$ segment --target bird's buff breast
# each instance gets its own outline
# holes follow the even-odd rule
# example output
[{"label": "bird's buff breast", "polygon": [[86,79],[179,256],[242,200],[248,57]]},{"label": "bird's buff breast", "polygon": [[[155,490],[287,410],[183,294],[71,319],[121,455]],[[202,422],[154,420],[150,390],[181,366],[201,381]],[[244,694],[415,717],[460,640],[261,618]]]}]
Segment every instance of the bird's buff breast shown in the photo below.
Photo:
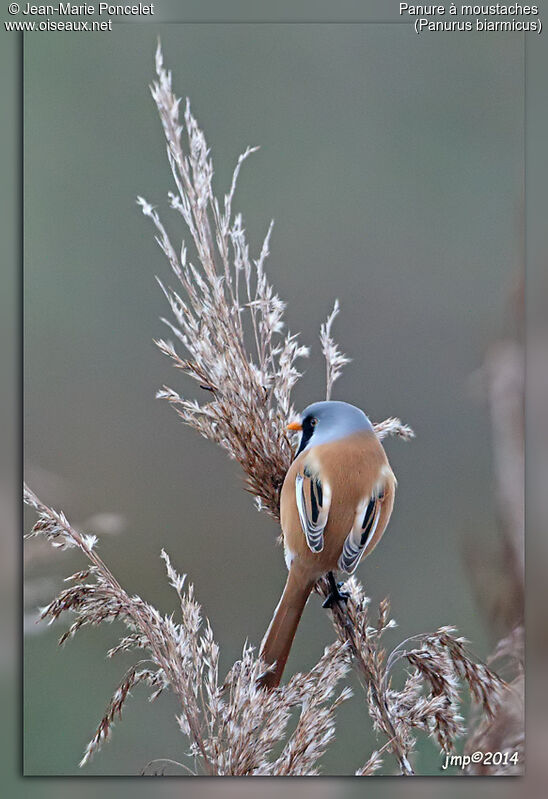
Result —
[{"label": "bird's buff breast", "polygon": [[[385,499],[383,504],[382,523],[368,552],[374,547],[382,535],[392,510],[395,480],[383,448],[374,433],[364,432],[337,441],[313,447],[301,453],[292,464],[285,478],[281,494],[281,522],[287,567],[297,557],[311,574],[318,577],[330,570],[335,570],[346,537],[351,530],[359,503],[370,494],[380,478],[385,483]],[[296,475],[304,470],[305,464],[313,472],[319,472],[322,480],[328,482],[332,492],[332,496],[327,525],[324,532],[324,548],[320,553],[314,553],[309,549],[300,522],[296,503],[295,486]]]}]

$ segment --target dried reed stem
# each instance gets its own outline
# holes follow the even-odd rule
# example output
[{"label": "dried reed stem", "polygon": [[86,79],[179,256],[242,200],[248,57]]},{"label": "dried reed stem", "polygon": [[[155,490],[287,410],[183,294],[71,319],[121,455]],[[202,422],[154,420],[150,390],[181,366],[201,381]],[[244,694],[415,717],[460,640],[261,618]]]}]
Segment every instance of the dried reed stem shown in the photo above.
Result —
[{"label": "dried reed stem", "polygon": [[[348,688],[335,695],[335,688],[353,660],[366,690],[367,706],[375,728],[384,734],[388,742],[355,773],[370,774],[380,767],[384,750],[394,751],[402,774],[413,774],[409,758],[417,741],[413,730],[422,730],[436,739],[443,751],[452,751],[464,728],[459,714],[460,694],[459,684],[466,683],[475,701],[481,705],[484,722],[495,717],[507,686],[486,665],[475,662],[454,629],[448,627],[403,641],[387,656],[381,642],[384,633],[395,626],[386,600],[380,603],[377,620],[370,624],[368,612],[369,600],[353,577],[346,584],[351,594],[346,609],[335,606],[332,617],[340,640],[327,648],[321,659],[308,673],[294,675],[287,684],[269,693],[257,688],[258,677],[266,667],[246,644],[241,657],[222,682],[218,674],[219,650],[207,619],[204,624],[191,584],[184,590],[187,578],[176,573],[166,553],[162,552],[170,582],[179,597],[181,621],[176,624],[172,615],[164,616],[137,595],[129,597],[95,550],[97,538],[76,531],[62,513],[46,506],[25,486],[25,501],[37,511],[39,518],[28,537],[43,536],[59,549],[78,548],[88,560],[88,566],[67,578],[73,584],[42,609],[41,618],[53,621],[68,611],[77,617],[58,641],[62,644],[83,628],[119,619],[129,631],[109,653],[110,658],[121,652],[144,651],[147,659],[139,659],[125,674],[111,700],[80,764],[85,765],[107,738],[132,689],[141,683],[153,688],[152,699],[169,687],[180,705],[179,727],[190,743],[189,754],[206,774],[259,775],[316,774],[319,761],[334,736],[334,714],[339,704],[350,696]],[[396,664],[404,661],[413,668],[401,690],[393,690],[390,676]],[[292,735],[286,731],[293,709],[300,707],[300,717]],[[272,749],[286,739],[279,757],[272,758]]]},{"label": "dried reed stem", "polygon": [[[85,765],[109,736],[115,719],[121,718],[122,709],[132,690],[141,683],[153,688],[152,699],[168,688],[174,693],[180,709],[178,726],[190,743],[189,755],[208,775],[273,775],[318,774],[318,763],[335,734],[335,710],[352,694],[347,687],[336,693],[337,685],[349,668],[346,645],[336,642],[328,647],[316,665],[307,673],[294,675],[284,687],[266,694],[257,687],[258,678],[266,666],[254,656],[252,648],[245,644],[241,660],[234,664],[224,680],[219,679],[219,649],[208,621],[204,622],[191,585],[185,588],[186,578],[175,571],[166,553],[162,552],[169,580],[179,597],[181,622],[175,622],[172,615],[164,616],[138,596],[128,595],[95,550],[97,540],[76,530],[61,513],[42,503],[31,490],[25,487],[25,501],[38,512],[39,518],[28,537],[43,536],[59,549],[76,548],[86,557],[89,566],[67,578],[73,584],[41,610],[41,618],[53,621],[68,611],[77,617],[60,639],[60,645],[85,627],[119,619],[129,631],[108,653],[110,658],[121,652],[144,651],[148,657],[139,660],[127,671],[112,697],[80,764]],[[287,730],[296,709],[299,716],[293,732]],[[273,748],[284,742],[281,754],[273,757]]]},{"label": "dried reed stem", "polygon": [[[185,242],[175,249],[156,210],[144,197],[137,201],[156,228],[156,239],[167,259],[178,285],[175,290],[160,282],[175,320],[163,320],[188,354],[181,358],[171,341],[160,339],[155,343],[176,367],[205,390],[204,400],[188,400],[166,385],[157,394],[172,405],[183,422],[223,448],[231,458],[237,460],[245,474],[247,488],[255,497],[258,507],[277,520],[279,516],[279,493],[293,453],[285,426],[295,414],[290,395],[300,375],[296,363],[308,354],[308,348],[300,344],[296,335],[284,332],[284,305],[265,275],[265,263],[270,251],[271,222],[257,258],[251,257],[241,214],[233,214],[232,206],[241,165],[258,148],[248,148],[238,159],[229,190],[221,203],[212,190],[213,167],[205,137],[186,102],[183,119],[179,115],[180,101],[173,92],[171,73],[165,69],[160,45],[156,54],[157,79],[150,88],[164,128],[168,156],[176,191],[168,193],[170,205],[182,218],[198,263],[191,263]],[[331,335],[332,324],[339,310],[338,301],[319,334],[326,361],[327,397],[348,358],[340,352]],[[413,437],[413,431],[394,417],[375,426],[378,436],[397,435],[406,439]]]},{"label": "dried reed stem", "polygon": [[511,758],[517,756],[517,762],[509,759],[509,764],[471,764],[468,769],[470,774],[510,775],[523,773],[525,757],[524,710],[524,613],[525,579],[524,566],[525,507],[524,477],[525,473],[524,440],[525,355],[522,345],[513,339],[498,342],[488,353],[483,371],[491,417],[498,521],[501,537],[501,554],[497,576],[501,591],[495,602],[490,604],[482,589],[485,576],[479,574],[472,563],[471,573],[480,597],[480,606],[488,609],[487,614],[498,629],[506,630],[489,660],[507,673],[510,688],[503,696],[495,715],[490,718],[477,717],[466,742],[466,751],[501,752]]}]

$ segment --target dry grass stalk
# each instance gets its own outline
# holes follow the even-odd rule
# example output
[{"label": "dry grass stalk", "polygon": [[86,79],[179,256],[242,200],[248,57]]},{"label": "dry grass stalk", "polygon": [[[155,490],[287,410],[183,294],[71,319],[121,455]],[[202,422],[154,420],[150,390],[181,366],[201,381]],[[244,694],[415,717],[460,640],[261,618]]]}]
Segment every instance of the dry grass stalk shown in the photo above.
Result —
[{"label": "dry grass stalk", "polygon": [[[470,774],[495,776],[499,775],[510,776],[523,774],[525,761],[524,699],[525,681],[524,658],[524,627],[520,625],[500,641],[489,661],[503,672],[508,671],[509,689],[503,694],[494,714],[488,718],[477,714],[465,746],[465,751],[469,754],[476,751],[489,752],[501,752],[508,756],[508,762],[486,764],[482,762],[477,764],[471,763],[467,770]],[[516,755],[516,760],[510,760]]]},{"label": "dry grass stalk", "polygon": [[[244,645],[241,660],[235,663],[223,682],[219,677],[219,650],[208,621],[202,619],[201,608],[195,599],[192,585],[185,587],[186,579],[174,570],[166,553],[162,552],[170,582],[179,596],[181,621],[176,623],[171,616],[164,616],[138,596],[128,596],[96,551],[96,539],[74,530],[64,515],[45,505],[26,487],[24,500],[40,514],[29,536],[43,536],[58,548],[78,548],[89,562],[89,566],[67,578],[72,584],[41,611],[41,618],[53,621],[66,612],[74,614],[75,620],[59,640],[61,645],[83,627],[116,620],[121,621],[129,632],[107,654],[111,657],[121,652],[142,651],[147,655],[128,670],[113,695],[80,764],[86,764],[108,738],[115,720],[121,717],[124,704],[133,689],[141,683],[152,688],[151,700],[168,688],[174,693],[180,708],[177,720],[181,731],[188,739],[194,770],[213,775],[309,775],[319,773],[319,761],[334,736],[336,708],[351,695],[347,687],[337,693],[337,685],[349,668],[349,660],[345,645],[338,642],[331,644],[315,666],[307,673],[294,675],[285,686],[267,694],[256,687],[257,679],[266,666],[254,656],[252,647]],[[295,712],[299,713],[295,729],[290,733],[287,726]],[[271,751],[284,743],[281,753],[276,758]]]},{"label": "dry grass stalk", "polygon": [[[506,690],[504,682],[482,663],[477,663],[467,649],[465,639],[457,636],[455,628],[444,627],[431,634],[418,635],[403,641],[387,655],[382,643],[384,632],[396,625],[390,617],[389,601],[385,599],[380,603],[376,621],[371,622],[368,613],[369,599],[365,596],[361,586],[352,576],[344,586],[351,595],[346,606],[335,605],[332,612],[333,621],[340,640],[348,643],[366,693],[369,712],[376,729],[386,737],[387,741],[383,748],[391,750],[397,758],[402,775],[414,774],[410,761],[416,742],[415,730],[421,730],[436,740],[443,752],[454,752],[457,740],[464,734],[463,720],[459,713],[461,685],[467,686],[475,702],[480,705],[482,717],[492,719]],[[400,691],[393,689],[391,680],[393,668],[401,660],[414,668]],[[357,773],[370,773],[379,767],[380,754],[375,752],[367,765]],[[317,587],[321,595],[326,595],[330,587],[323,580]]]},{"label": "dry grass stalk", "polygon": [[[181,214],[195,246],[200,269],[189,263],[184,243],[179,258],[156,211],[146,200],[138,198],[144,213],[152,219],[158,232],[157,239],[182,289],[182,295],[171,289],[164,289],[176,322],[166,322],[190,357],[182,359],[171,343],[161,340],[157,345],[178,367],[210,392],[206,402],[189,401],[167,386],[158,395],[172,403],[184,422],[220,445],[240,463],[246,475],[248,488],[272,517],[279,519],[279,494],[292,454],[285,426],[294,413],[290,393],[299,376],[294,362],[309,352],[292,335],[282,336],[284,306],[266,279],[264,264],[269,251],[271,224],[258,259],[251,259],[240,214],[232,217],[232,203],[241,164],[253,150],[247,149],[238,162],[229,191],[222,206],[214,195],[212,185],[213,169],[205,139],[186,102],[183,125],[179,117],[179,101],[172,89],[171,74],[165,70],[160,47],[156,56],[157,81],[151,87],[167,140],[167,151],[177,192],[170,195],[171,206]],[[332,337],[332,324],[339,311],[338,301],[319,334],[326,365],[326,397],[330,398],[333,386],[348,358],[341,352]],[[379,694],[376,705],[385,731],[398,758],[403,773],[412,773],[403,744],[401,747],[384,698]],[[392,434],[408,439],[413,437],[413,430],[392,417],[374,426],[380,439]],[[350,602],[349,614],[335,611],[333,617],[340,639],[348,639],[348,619],[361,611]],[[245,316],[251,336],[251,347],[247,344]],[[372,684],[362,663],[362,675]],[[186,127],[186,150],[181,141]],[[353,650],[358,657],[360,647],[354,643]]]},{"label": "dry grass stalk", "polygon": [[326,364],[326,400],[331,399],[332,388],[334,383],[338,378],[342,372],[342,368],[352,360],[343,354],[334,340],[332,336],[331,330],[333,322],[340,311],[339,301],[336,300],[332,311],[325,323],[320,326],[320,339],[322,350]]},{"label": "dry grass stalk", "polygon": [[[476,717],[466,744],[466,751],[501,752],[510,758],[517,754],[517,763],[509,759],[509,764],[486,763],[470,764],[468,773],[488,775],[511,775],[523,773],[525,758],[524,709],[524,597],[525,593],[524,554],[525,519],[524,467],[525,463],[524,442],[525,355],[522,345],[510,339],[498,343],[488,354],[483,372],[485,379],[492,424],[498,519],[501,536],[501,554],[497,579],[499,594],[493,603],[483,594],[481,606],[488,609],[490,620],[498,629],[509,630],[495,648],[489,662],[499,664],[507,675],[509,689],[503,696],[493,717]],[[482,576],[472,569],[473,574],[481,597]]]},{"label": "dry grass stalk", "polygon": [[494,610],[495,615],[502,619],[505,627],[520,624],[523,620],[525,589],[524,543],[525,533],[525,424],[524,413],[525,391],[525,354],[522,346],[515,341],[508,340],[500,342],[489,352],[485,365],[485,373],[492,426],[493,460],[495,473],[498,520],[502,540],[504,580],[504,597],[499,597]]},{"label": "dry grass stalk", "polygon": [[[385,735],[388,741],[355,774],[372,775],[382,764],[383,752],[393,750],[403,774],[414,774],[409,760],[416,742],[415,731],[420,730],[435,738],[444,752],[452,751],[464,728],[459,714],[460,684],[466,683],[473,697],[481,706],[484,718],[494,718],[505,684],[485,666],[474,661],[453,628],[442,628],[433,634],[416,636],[401,643],[387,656],[382,644],[383,633],[395,626],[386,600],[380,603],[377,619],[371,624],[368,613],[369,600],[354,577],[346,583],[351,595],[346,607],[334,606],[333,617],[339,640],[329,646],[310,672],[293,676],[286,685],[268,693],[257,687],[257,680],[265,667],[248,645],[223,682],[219,678],[219,651],[208,620],[204,621],[191,584],[185,590],[186,576],[177,574],[163,550],[168,577],[179,598],[181,619],[178,623],[135,595],[128,595],[96,552],[97,537],[81,533],[71,526],[64,514],[46,506],[25,486],[25,500],[40,516],[28,537],[43,536],[59,549],[78,548],[88,560],[88,566],[66,578],[72,584],[41,610],[41,619],[53,620],[70,611],[76,618],[59,639],[61,645],[82,628],[118,620],[129,630],[108,653],[110,658],[121,652],[142,651],[147,656],[138,660],[126,673],[112,697],[80,764],[85,765],[108,737],[131,691],[140,683],[152,688],[151,700],[170,687],[180,706],[178,725],[189,741],[189,754],[198,770],[211,775],[300,775],[320,773],[318,763],[335,734],[334,713],[339,704],[351,695],[348,687],[336,694],[336,687],[353,660],[364,684],[369,712],[376,729]],[[392,688],[391,672],[400,660],[413,668],[401,690]],[[295,708],[301,709],[294,733],[288,733],[288,724]],[[272,757],[272,750],[285,742],[280,756]]]},{"label": "dry grass stalk", "polygon": [[[308,355],[308,348],[300,344],[296,335],[284,334],[284,302],[277,296],[265,273],[272,229],[271,223],[257,259],[251,257],[241,214],[233,214],[232,205],[241,165],[256,148],[249,148],[239,157],[228,193],[222,203],[215,197],[212,186],[213,168],[205,138],[193,116],[187,99],[182,121],[179,115],[180,100],[173,94],[171,74],[164,67],[160,45],[156,54],[157,79],[151,89],[163,126],[176,191],[169,194],[170,206],[181,215],[192,242],[198,265],[190,262],[185,242],[177,250],[171,242],[155,208],[141,196],[137,199],[144,213],[155,223],[157,241],[167,258],[179,287],[173,289],[161,284],[175,321],[163,320],[188,353],[182,358],[169,340],[157,340],[158,348],[173,361],[174,366],[190,377],[207,393],[204,401],[188,400],[167,385],[157,394],[173,406],[183,421],[220,446],[243,467],[248,490],[255,496],[259,508],[279,519],[279,493],[293,453],[285,426],[294,413],[290,394],[300,375],[296,361]],[[321,343],[326,359],[328,396],[347,359],[339,350],[331,336],[331,327],[338,310],[338,302],[321,331]],[[380,424],[378,434],[412,437],[414,433],[395,418]]]}]

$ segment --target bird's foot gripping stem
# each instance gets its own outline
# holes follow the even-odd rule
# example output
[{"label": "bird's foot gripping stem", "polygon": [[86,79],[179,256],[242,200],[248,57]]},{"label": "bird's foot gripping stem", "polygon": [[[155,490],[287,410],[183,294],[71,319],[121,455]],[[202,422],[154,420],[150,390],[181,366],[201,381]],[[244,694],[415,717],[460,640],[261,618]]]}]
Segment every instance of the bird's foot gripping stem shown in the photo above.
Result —
[{"label": "bird's foot gripping stem", "polygon": [[344,584],[342,582],[338,583],[335,580],[333,572],[329,571],[327,577],[330,587],[330,592],[329,594],[322,604],[323,608],[331,609],[336,604],[346,604],[350,595],[349,593],[340,591],[340,587]]}]

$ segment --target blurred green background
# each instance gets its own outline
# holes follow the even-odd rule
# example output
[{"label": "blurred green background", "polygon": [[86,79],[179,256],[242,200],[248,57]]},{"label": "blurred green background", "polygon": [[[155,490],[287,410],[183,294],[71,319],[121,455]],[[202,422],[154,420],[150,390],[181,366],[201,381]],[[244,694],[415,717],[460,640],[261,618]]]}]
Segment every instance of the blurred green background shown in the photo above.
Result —
[{"label": "blurred green background", "polygon": [[[288,306],[287,321],[314,348],[294,397],[297,408],[323,396],[324,371],[316,334],[337,296],[343,308],[334,328],[337,340],[353,360],[333,395],[362,406],[375,421],[396,414],[414,427],[418,438],[411,444],[390,440],[386,448],[400,484],[389,534],[358,572],[374,605],[388,593],[399,626],[386,637],[387,645],[443,624],[455,624],[483,657],[495,643],[475,599],[462,557],[465,541],[481,546],[495,538],[489,418],[473,381],[489,343],[499,335],[522,251],[523,39],[513,35],[439,34],[418,38],[410,27],[395,25],[185,25],[116,26],[109,34],[26,36],[24,57],[25,249],[25,468],[28,481],[43,500],[63,508],[71,520],[101,532],[101,553],[124,586],[166,611],[177,607],[158,554],[164,546],[179,570],[189,573],[220,645],[224,670],[238,657],[246,638],[258,646],[281,591],[286,573],[274,523],[256,512],[236,468],[223,453],[180,424],[168,406],[153,397],[164,382],[185,392],[185,384],[151,343],[166,331],[158,318],[168,312],[154,276],[169,280],[169,268],[134,200],[139,193],[158,206],[176,242],[183,233],[165,198],[171,184],[161,126],[148,91],[158,33],[179,95],[187,96],[212,148],[218,195],[227,190],[233,165],[247,144],[262,146],[243,168],[235,208],[241,210],[256,253],[271,217],[275,220],[268,274]],[[24,668],[24,770],[27,775],[76,775],[81,754],[129,660],[106,661],[104,653],[121,632],[114,627],[84,633],[60,651],[55,644],[64,626],[36,627],[36,606],[46,604],[81,561],[74,554],[52,554],[31,542],[27,545]],[[168,695],[149,706],[145,692],[137,690],[111,740],[84,773],[91,775],[134,775],[154,757],[184,758],[185,744],[174,721],[175,704]],[[377,746],[358,685],[355,698],[339,710],[337,740],[324,760],[324,774],[352,774]],[[311,667],[334,634],[317,597],[308,604],[286,672]],[[422,741],[414,764],[420,773],[440,774],[441,757],[433,743]]]}]

